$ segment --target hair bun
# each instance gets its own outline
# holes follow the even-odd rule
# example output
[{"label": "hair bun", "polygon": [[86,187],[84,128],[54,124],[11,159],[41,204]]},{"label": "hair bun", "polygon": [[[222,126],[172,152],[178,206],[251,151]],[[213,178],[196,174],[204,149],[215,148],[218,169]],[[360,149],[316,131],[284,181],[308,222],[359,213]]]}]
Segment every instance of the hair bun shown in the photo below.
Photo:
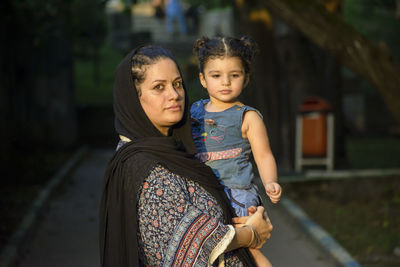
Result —
[{"label": "hair bun", "polygon": [[205,46],[205,45],[210,39],[207,37],[204,36],[200,38],[195,41],[193,46],[193,50],[197,53],[201,48]]},{"label": "hair bun", "polygon": [[242,36],[240,39],[240,41],[245,48],[247,57],[252,61],[257,53],[258,53],[258,46],[257,44],[251,36]]}]

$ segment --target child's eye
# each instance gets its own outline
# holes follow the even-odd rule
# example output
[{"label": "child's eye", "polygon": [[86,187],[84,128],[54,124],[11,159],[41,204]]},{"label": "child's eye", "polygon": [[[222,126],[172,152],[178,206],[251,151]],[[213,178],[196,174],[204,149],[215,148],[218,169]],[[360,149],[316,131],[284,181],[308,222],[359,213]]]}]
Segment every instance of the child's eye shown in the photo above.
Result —
[{"label": "child's eye", "polygon": [[241,76],[238,74],[232,74],[232,77],[237,78]]},{"label": "child's eye", "polygon": [[221,76],[218,74],[213,74],[212,76],[213,78],[217,78]]}]

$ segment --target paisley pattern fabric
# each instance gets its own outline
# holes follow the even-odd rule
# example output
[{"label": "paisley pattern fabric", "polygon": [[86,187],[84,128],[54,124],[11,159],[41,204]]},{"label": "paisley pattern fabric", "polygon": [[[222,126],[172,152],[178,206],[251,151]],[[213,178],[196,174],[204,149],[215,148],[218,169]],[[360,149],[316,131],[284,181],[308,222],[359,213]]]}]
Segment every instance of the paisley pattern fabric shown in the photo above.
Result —
[{"label": "paisley pattern fabric", "polygon": [[[141,262],[146,266],[209,266],[211,255],[213,255],[213,260],[222,254],[234,236],[234,227],[222,224],[222,211],[212,196],[196,183],[175,174],[158,164],[151,172],[144,182],[143,186],[139,192],[139,199],[137,211],[138,217],[138,236],[141,252]],[[239,259],[231,253],[224,253],[225,266],[243,266]],[[219,264],[217,259],[214,264]]]}]

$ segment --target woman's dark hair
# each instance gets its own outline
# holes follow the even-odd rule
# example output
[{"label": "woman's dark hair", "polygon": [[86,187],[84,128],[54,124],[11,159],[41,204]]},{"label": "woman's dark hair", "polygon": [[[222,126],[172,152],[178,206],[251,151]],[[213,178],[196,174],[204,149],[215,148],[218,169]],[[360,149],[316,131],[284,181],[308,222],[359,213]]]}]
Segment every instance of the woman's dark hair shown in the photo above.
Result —
[{"label": "woman's dark hair", "polygon": [[176,60],[170,51],[162,47],[153,45],[149,45],[138,48],[131,58],[131,70],[133,78],[134,83],[139,96],[141,95],[141,92],[139,86],[145,79],[146,69],[147,66],[154,64],[160,59],[164,58],[168,58],[175,62],[178,67]]},{"label": "woman's dark hair", "polygon": [[252,38],[248,36],[244,36],[240,38],[226,37],[215,37],[213,38],[203,37],[194,42],[194,52],[198,59],[199,67],[201,74],[204,70],[204,65],[209,59],[225,57],[237,57],[241,59],[246,74],[250,74],[251,64],[255,56],[258,51],[258,46]]}]

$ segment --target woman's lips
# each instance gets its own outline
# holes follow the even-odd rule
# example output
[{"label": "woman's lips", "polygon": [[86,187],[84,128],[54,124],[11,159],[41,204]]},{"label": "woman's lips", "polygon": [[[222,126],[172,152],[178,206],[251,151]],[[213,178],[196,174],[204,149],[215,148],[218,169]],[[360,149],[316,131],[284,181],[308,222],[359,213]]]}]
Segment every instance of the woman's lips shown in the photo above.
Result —
[{"label": "woman's lips", "polygon": [[180,111],[182,109],[180,105],[175,105],[167,107],[168,110],[173,111]]}]

